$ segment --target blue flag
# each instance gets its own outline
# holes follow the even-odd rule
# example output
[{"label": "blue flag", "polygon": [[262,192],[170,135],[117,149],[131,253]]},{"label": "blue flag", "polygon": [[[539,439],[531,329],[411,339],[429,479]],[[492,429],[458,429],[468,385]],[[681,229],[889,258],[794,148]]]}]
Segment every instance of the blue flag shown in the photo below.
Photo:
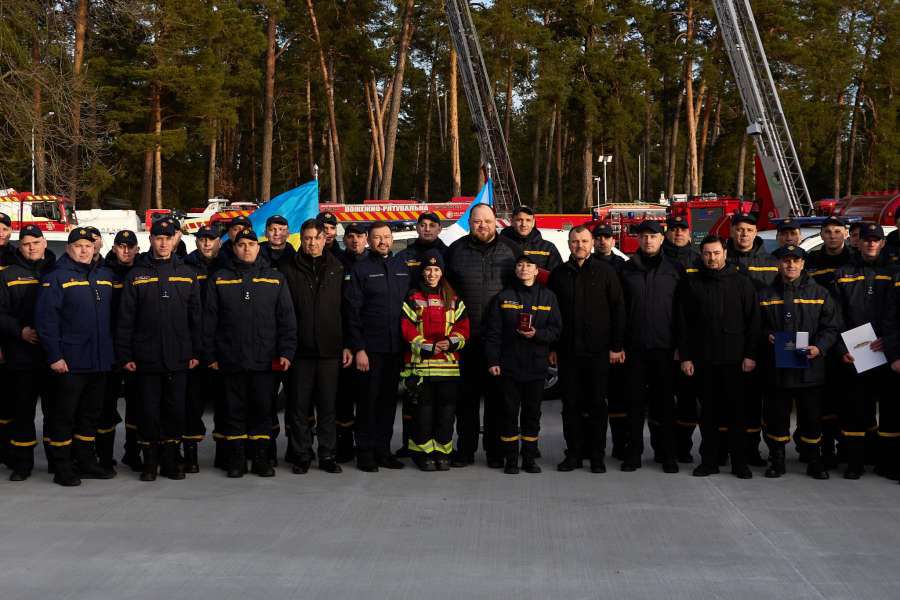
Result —
[{"label": "blue flag", "polygon": [[441,240],[448,244],[469,233],[469,222],[471,211],[475,205],[482,204],[494,205],[493,183],[491,179],[488,179],[480,191],[457,221],[443,230],[440,235]]},{"label": "blue flag", "polygon": [[319,189],[317,180],[313,180],[282,193],[261,206],[248,217],[252,224],[253,229],[260,236],[264,235],[266,219],[274,215],[280,215],[287,219],[289,226],[289,233],[294,234],[299,233],[302,224],[307,220],[316,217],[319,211]]}]

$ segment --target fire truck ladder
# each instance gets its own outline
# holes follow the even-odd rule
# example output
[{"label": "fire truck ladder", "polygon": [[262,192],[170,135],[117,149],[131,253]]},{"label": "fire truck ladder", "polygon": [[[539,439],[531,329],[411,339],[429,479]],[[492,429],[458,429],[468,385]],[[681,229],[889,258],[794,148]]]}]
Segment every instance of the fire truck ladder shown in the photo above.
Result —
[{"label": "fire truck ladder", "polygon": [[753,139],[770,188],[775,206],[781,216],[810,214],[813,207],[786,118],[781,105],[769,65],[750,5],[749,0],[713,0],[722,36],[749,123],[747,132]]},{"label": "fire truck ladder", "polygon": [[517,186],[485,64],[467,0],[445,0],[445,9],[453,43],[457,53],[462,84],[468,103],[483,162],[491,165],[494,188],[494,206],[500,216],[508,217],[514,207],[520,203]]}]

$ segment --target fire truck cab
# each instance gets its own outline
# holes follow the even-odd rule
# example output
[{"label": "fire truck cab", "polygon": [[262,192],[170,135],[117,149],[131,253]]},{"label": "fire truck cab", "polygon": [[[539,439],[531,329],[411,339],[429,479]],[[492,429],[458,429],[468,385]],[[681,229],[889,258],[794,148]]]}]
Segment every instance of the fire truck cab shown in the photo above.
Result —
[{"label": "fire truck cab", "polygon": [[36,195],[29,192],[18,192],[14,189],[0,190],[0,211],[8,215],[12,222],[13,230],[17,231],[28,225],[35,225],[43,231],[68,231],[77,225],[77,217],[71,203],[65,196],[57,195]]}]

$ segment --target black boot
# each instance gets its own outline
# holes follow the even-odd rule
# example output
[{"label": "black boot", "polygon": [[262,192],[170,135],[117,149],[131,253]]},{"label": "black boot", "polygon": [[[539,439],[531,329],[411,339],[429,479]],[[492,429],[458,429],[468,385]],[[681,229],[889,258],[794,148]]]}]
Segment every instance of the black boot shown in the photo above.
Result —
[{"label": "black boot", "polygon": [[367,472],[378,472],[379,468],[377,463],[371,450],[364,450],[358,449],[356,458],[357,462],[357,467],[360,471]]},{"label": "black boot", "polygon": [[125,433],[124,454],[122,459],[122,463],[130,467],[133,472],[143,472],[143,464],[137,442],[137,434],[136,430],[126,426]]},{"label": "black boot", "polygon": [[159,456],[159,451],[157,443],[153,442],[142,445],[143,456],[142,467],[142,471],[140,476],[140,480],[146,482],[156,481],[158,468]]},{"label": "black boot", "polygon": [[242,478],[246,471],[246,464],[244,440],[229,440],[221,442],[221,447],[223,450],[223,464],[228,478]]},{"label": "black boot", "polygon": [[50,443],[44,440],[43,445],[45,451],[45,455],[47,459],[47,470],[48,474],[55,474],[55,465],[54,463],[56,454],[54,452],[53,448]]},{"label": "black boot", "polygon": [[100,466],[109,471],[113,471],[117,463],[114,458],[115,428],[107,433],[98,433],[96,440],[96,444],[97,456]]},{"label": "black boot", "polygon": [[778,478],[786,473],[785,458],[785,447],[783,443],[777,443],[772,446],[770,450],[770,464],[764,474],[765,478]]},{"label": "black boot", "polygon": [[383,451],[379,451],[375,453],[375,459],[378,467],[396,470],[402,469],[406,466],[389,453],[388,449]]},{"label": "black boot", "polygon": [[71,444],[64,446],[52,447],[51,452],[54,468],[54,483],[66,487],[72,487],[81,485],[81,478],[75,473],[72,457],[72,449]]},{"label": "black boot", "polygon": [[432,472],[436,471],[436,466],[435,462],[430,455],[420,452],[414,452],[412,458],[414,463],[422,472]]},{"label": "black boot", "polygon": [[534,474],[541,473],[542,471],[541,467],[537,465],[536,461],[534,457],[522,457],[522,469],[524,472]]},{"label": "black boot", "polygon": [[561,472],[570,472],[583,467],[583,460],[566,450],[566,458],[562,462],[557,465],[557,470]]},{"label": "black boot", "polygon": [[834,469],[839,465],[835,451],[835,441],[834,437],[827,435],[823,435],[821,447],[821,458],[824,465],[827,469]]},{"label": "black boot", "polygon": [[507,456],[504,462],[504,474],[519,474],[518,460],[518,456]]},{"label": "black boot", "polygon": [[251,472],[261,477],[271,477],[275,476],[275,471],[270,461],[270,454],[271,440],[256,440],[253,444],[254,455],[253,455]]},{"label": "black boot", "polygon": [[93,442],[87,442],[76,439],[73,443],[73,448],[77,463],[77,471],[82,479],[109,479],[114,478],[116,474],[113,469],[104,469],[98,462],[95,446]]},{"label": "black boot", "polygon": [[183,441],[184,469],[185,473],[195,474],[199,472],[198,455],[198,443],[195,441]]},{"label": "black boot", "polygon": [[333,474],[337,474],[342,473],[342,467],[338,464],[333,456],[327,456],[325,457],[320,457],[318,461],[318,465],[320,470]]},{"label": "black boot", "polygon": [[844,479],[857,480],[865,473],[864,464],[864,440],[860,437],[851,437],[847,436],[843,443],[846,449],[847,465],[844,474]]},{"label": "black boot", "polygon": [[892,480],[896,480],[900,479],[900,470],[898,470],[898,438],[888,437],[884,436],[879,438],[879,450],[877,464],[875,471],[878,475]]},{"label": "black boot", "polygon": [[829,474],[821,457],[821,452],[819,446],[812,446],[808,451],[808,455],[810,458],[806,472],[808,476],[818,480],[824,480],[829,479]]},{"label": "black boot", "polygon": [[160,450],[160,475],[172,480],[182,480],[186,478],[183,469],[182,464],[179,460],[179,444],[175,442],[169,442],[162,444]]},{"label": "black boot", "polygon": [[354,459],[355,455],[353,440],[353,431],[352,426],[340,425],[337,427],[336,448],[336,462],[341,463],[345,463],[350,462]]},{"label": "black boot", "polygon": [[268,461],[271,467],[273,468],[278,466],[277,453],[277,439],[273,436],[270,440],[266,440],[264,445],[265,457]]},{"label": "black boot", "polygon": [[760,450],[760,434],[757,432],[748,432],[746,435],[746,448],[745,453],[746,457],[746,461],[749,466],[762,467],[767,465],[766,460],[762,458]]}]

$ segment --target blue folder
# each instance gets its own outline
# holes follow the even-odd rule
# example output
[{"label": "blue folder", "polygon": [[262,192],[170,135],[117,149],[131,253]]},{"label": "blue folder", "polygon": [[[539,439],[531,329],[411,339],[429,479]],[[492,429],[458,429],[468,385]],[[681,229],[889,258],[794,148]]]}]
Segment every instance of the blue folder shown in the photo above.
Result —
[{"label": "blue folder", "polygon": [[794,332],[775,332],[774,336],[775,356],[775,364],[776,368],[792,369],[804,369],[809,367],[810,363],[805,349],[796,349],[796,336]]}]

